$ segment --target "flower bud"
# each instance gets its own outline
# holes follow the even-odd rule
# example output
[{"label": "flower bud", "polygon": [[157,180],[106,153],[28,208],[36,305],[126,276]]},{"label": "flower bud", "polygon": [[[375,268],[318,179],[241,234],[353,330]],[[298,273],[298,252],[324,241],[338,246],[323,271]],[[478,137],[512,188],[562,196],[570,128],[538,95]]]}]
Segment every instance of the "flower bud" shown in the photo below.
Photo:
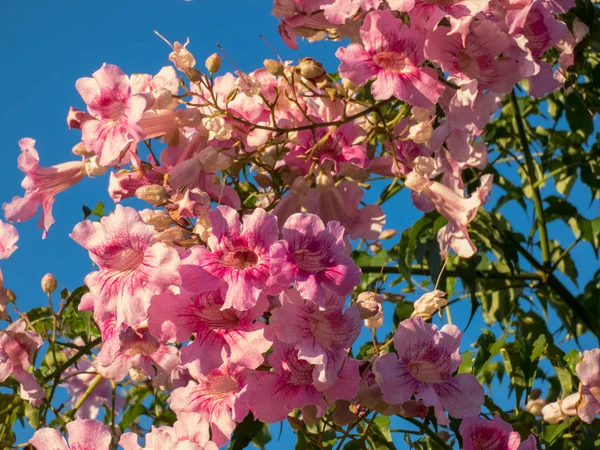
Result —
[{"label": "flower bud", "polygon": [[42,278],[41,285],[43,292],[47,294],[51,294],[56,290],[57,286],[57,281],[53,275],[49,273]]},{"label": "flower bud", "polygon": [[146,378],[146,373],[143,369],[139,368],[130,368],[129,371],[129,375],[132,381],[135,382],[143,382]]},{"label": "flower bud", "polygon": [[167,197],[167,193],[166,189],[162,186],[158,185],[149,185],[145,186],[142,186],[137,189],[135,194],[136,198],[147,202],[153,205],[157,205],[164,201]]},{"label": "flower bud", "polygon": [[562,399],[560,399],[543,407],[542,412],[543,420],[548,423],[555,424],[562,422],[568,422],[569,418],[577,415],[577,405],[580,401],[581,397],[579,393],[574,393]]},{"label": "flower bud", "polygon": [[94,153],[87,150],[83,141],[81,141],[72,148],[72,153],[78,156],[82,156],[89,157],[96,155]]},{"label": "flower bud", "polygon": [[215,73],[219,71],[221,67],[222,63],[222,61],[221,57],[218,53],[214,53],[208,57],[205,62],[205,66],[207,70],[211,73]]},{"label": "flower bud", "polygon": [[523,409],[528,412],[535,416],[543,416],[542,411],[543,409],[546,405],[546,401],[543,399],[537,398],[539,399],[530,399],[526,405]]},{"label": "flower bud", "polygon": [[265,174],[256,174],[254,178],[256,182],[259,186],[263,188],[267,188],[271,186],[271,180],[269,176]]},{"label": "flower bud", "polygon": [[383,247],[378,243],[374,243],[369,246],[370,251],[375,254],[379,253],[382,249]]},{"label": "flower bud", "polygon": [[425,320],[430,319],[435,312],[448,304],[448,300],[442,297],[446,295],[444,291],[436,290],[435,291],[427,293],[420,297],[414,304],[414,310],[410,317],[420,316]]},{"label": "flower bud", "polygon": [[342,84],[345,89],[348,90],[354,91],[358,89],[358,87],[353,83],[349,80],[345,78],[342,79]]},{"label": "flower bud", "polygon": [[380,240],[385,240],[393,238],[397,233],[397,231],[393,229],[387,229],[382,232],[379,237]]},{"label": "flower bud", "polygon": [[12,290],[8,289],[6,289],[6,296],[10,302],[14,303],[17,299],[17,295]]},{"label": "flower bud", "polygon": [[193,67],[192,67],[185,69],[185,73],[189,80],[193,82],[198,82],[202,80],[202,72],[197,69]]},{"label": "flower bud", "polygon": [[349,401],[343,400],[335,400],[335,408],[332,414],[332,419],[334,423],[338,426],[344,426],[354,422],[358,417],[356,413],[350,410],[351,404]]},{"label": "flower bud", "polygon": [[317,410],[316,406],[312,405],[306,405],[308,406],[303,406],[301,409],[303,422],[307,425],[315,425],[317,424],[319,420],[317,416]]},{"label": "flower bud", "polygon": [[541,390],[536,388],[537,389],[532,389],[529,395],[529,399],[534,400],[536,400],[541,396],[542,392]]},{"label": "flower bud", "polygon": [[305,78],[310,79],[315,79],[320,77],[326,73],[324,68],[322,64],[315,60],[311,58],[304,58],[299,61],[299,63],[297,67],[297,71]]},{"label": "flower bud", "polygon": [[382,307],[383,297],[373,292],[363,292],[359,294],[356,304],[358,308],[361,319],[363,319],[366,327],[369,328],[378,328],[382,325],[384,317],[383,316],[383,309]]},{"label": "flower bud", "polygon": [[318,187],[323,188],[327,188],[333,185],[333,179],[331,175],[327,173],[323,172],[316,177],[316,183]]},{"label": "flower bud", "polygon": [[283,65],[281,62],[274,60],[270,59],[266,59],[263,63],[268,72],[272,75],[276,76],[280,76],[284,74]]},{"label": "flower bud", "polygon": [[441,430],[437,432],[438,437],[440,437],[444,442],[448,442],[451,436],[446,430]]},{"label": "flower bud", "polygon": [[173,220],[166,210],[156,210],[146,209],[139,212],[143,221],[149,225],[153,226],[157,232],[163,231],[169,228],[173,224]]},{"label": "flower bud", "polygon": [[184,45],[176,41],[173,45],[173,51],[169,56],[169,60],[173,62],[180,71],[185,72],[194,66],[196,62],[194,57],[192,53],[187,50],[186,48],[189,43],[189,38]]}]

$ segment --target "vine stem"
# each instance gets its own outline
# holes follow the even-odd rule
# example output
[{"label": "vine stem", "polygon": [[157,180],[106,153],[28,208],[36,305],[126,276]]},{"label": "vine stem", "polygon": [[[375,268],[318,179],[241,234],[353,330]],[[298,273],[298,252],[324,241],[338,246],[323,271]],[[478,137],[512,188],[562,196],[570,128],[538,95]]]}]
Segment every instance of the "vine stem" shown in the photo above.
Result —
[{"label": "vine stem", "polygon": [[[494,279],[527,280],[543,280],[547,277],[543,274],[535,272],[506,273],[494,271],[477,271],[477,276],[483,278]],[[393,266],[359,266],[363,273],[381,273],[398,274],[400,273],[397,267]],[[412,266],[411,273],[415,275],[430,275],[429,268],[426,266],[416,265],[418,266]],[[453,277],[459,277],[466,274],[463,270],[451,269],[446,269],[445,272],[446,276]]]},{"label": "vine stem", "polygon": [[446,450],[452,450],[452,448],[432,430],[417,420],[412,418],[402,417],[405,420],[418,427],[420,431],[426,434],[441,447]]},{"label": "vine stem", "polygon": [[100,382],[102,381],[103,377],[102,375],[98,374],[92,381],[80,399],[76,403],[73,408],[68,414],[71,418],[75,416],[76,413],[81,407],[86,400],[91,394],[93,390],[97,387]]},{"label": "vine stem", "polygon": [[542,259],[544,266],[549,267],[551,260],[548,235],[546,225],[545,216],[542,199],[537,178],[536,170],[530,149],[523,118],[515,91],[511,92],[510,98],[515,112],[515,120],[519,138],[525,159],[527,169],[526,171],[533,194],[534,210],[535,208],[537,226],[540,237],[540,246],[542,255]]}]

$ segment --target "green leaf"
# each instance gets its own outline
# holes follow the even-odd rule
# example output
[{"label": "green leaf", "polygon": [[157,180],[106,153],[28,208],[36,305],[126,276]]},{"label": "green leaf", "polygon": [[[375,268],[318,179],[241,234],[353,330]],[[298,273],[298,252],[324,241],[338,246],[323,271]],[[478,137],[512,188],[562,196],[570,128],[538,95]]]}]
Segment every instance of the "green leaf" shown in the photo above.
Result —
[{"label": "green leaf", "polygon": [[146,407],[140,403],[138,403],[127,409],[119,423],[119,427],[123,430],[126,430],[134,420],[140,416],[148,414],[148,411]]},{"label": "green leaf", "polygon": [[263,449],[266,444],[270,442],[271,438],[267,425],[255,419],[250,412],[242,422],[237,425],[233,433],[228,450],[240,450],[246,448],[250,443],[259,444],[258,448]]}]

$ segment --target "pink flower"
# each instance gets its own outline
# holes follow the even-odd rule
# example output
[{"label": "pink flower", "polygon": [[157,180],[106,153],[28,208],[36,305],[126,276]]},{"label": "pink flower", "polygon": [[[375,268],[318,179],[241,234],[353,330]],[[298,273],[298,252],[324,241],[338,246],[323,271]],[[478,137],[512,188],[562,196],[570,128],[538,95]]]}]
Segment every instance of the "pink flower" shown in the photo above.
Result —
[{"label": "pink flower", "polygon": [[[460,431],[463,441],[463,450],[525,450],[526,447],[520,447],[521,439],[519,433],[513,430],[512,426],[508,423],[504,421],[498,416],[494,416],[492,420],[478,417],[468,417],[464,418],[460,426]],[[465,392],[465,395],[470,395],[470,393]]]},{"label": "pink flower", "polygon": [[218,290],[192,296],[183,294],[177,295],[169,292],[153,297],[149,311],[149,327],[152,333],[163,341],[185,342],[194,334],[194,341],[181,348],[181,363],[187,366],[192,376],[197,378],[202,375],[207,375],[226,361],[254,370],[264,362],[263,354],[272,346],[271,330],[262,322],[258,320],[269,305],[265,296],[261,296],[257,304],[249,310],[241,311],[231,308],[222,310],[223,300]]},{"label": "pink flower", "polygon": [[[370,162],[363,144],[354,144],[359,137],[364,136],[364,132],[356,123],[350,122],[336,129],[323,127],[312,130],[305,130],[298,133],[297,142],[283,160],[291,166],[298,166],[308,173],[314,157],[322,164],[329,160],[337,172],[341,170],[340,165],[349,164],[362,168],[367,168]],[[328,133],[332,133],[327,138]],[[322,138],[326,140],[321,142]]]},{"label": "pink flower", "polygon": [[450,34],[450,28],[441,26],[429,33],[425,46],[425,54],[428,59],[439,64],[443,70],[452,76],[462,80],[476,80],[479,90],[489,90],[500,93],[508,93],[521,76],[511,60],[500,56],[511,44],[509,36],[505,33],[491,20],[483,20],[473,23],[464,41],[459,34]]},{"label": "pink flower", "polygon": [[298,357],[298,353],[293,344],[284,344],[276,340],[273,353],[269,357],[269,362],[275,371],[263,375],[259,380],[253,394],[250,398],[250,406],[256,418],[267,423],[274,423],[284,420],[293,409],[311,405],[316,406],[319,417],[326,412],[328,403],[332,404],[336,399],[351,400],[358,391],[360,380],[357,361],[352,359],[346,359],[335,385],[324,391],[319,390],[314,383],[313,376],[314,366]]},{"label": "pink flower", "polygon": [[[97,374],[91,363],[84,359],[80,359],[77,364],[64,371],[63,376],[64,382],[61,383],[61,387],[67,389],[71,403],[76,404],[86,391]],[[109,379],[103,379],[91,392],[77,411],[75,417],[81,419],[96,419],[100,411],[100,406],[105,405],[110,405],[112,401],[112,387]],[[118,412],[125,404],[122,396],[117,393],[115,400],[115,408]],[[68,357],[72,356],[70,351]]]},{"label": "pink flower", "polygon": [[109,431],[103,423],[97,420],[85,420],[78,419],[65,425],[69,435],[69,443],[61,436],[60,431],[50,428],[44,428],[37,430],[29,442],[32,446],[38,450],[46,450],[50,449],[55,450],[108,450],[112,439]]},{"label": "pink flower", "polygon": [[143,380],[147,375],[151,380],[160,375],[167,378],[179,363],[179,353],[176,347],[166,346],[149,333],[148,328],[139,328],[135,329],[124,325],[119,329],[115,327],[114,319],[105,321],[102,325],[102,335],[104,342],[103,347],[99,353],[95,366],[104,377],[118,382],[122,380],[129,374],[137,381]]},{"label": "pink flower", "polygon": [[100,157],[100,165],[107,166],[126,161],[125,154],[131,143],[139,142],[144,136],[137,125],[147,105],[143,96],[131,94],[129,77],[122,72],[117,66],[104,64],[100,69],[93,74],[93,78],[80,78],[76,83],[77,90],[88,107],[88,112],[96,119],[83,122],[81,126],[83,140],[87,149]]},{"label": "pink flower", "polygon": [[446,409],[452,417],[461,418],[478,415],[484,400],[483,389],[473,375],[463,373],[453,376],[461,361],[459,346],[462,334],[455,325],[445,325],[439,332],[436,325],[425,323],[420,316],[401,321],[394,337],[394,343],[398,355],[387,354],[375,361],[375,370],[376,378],[387,403],[402,404],[415,395],[415,399],[422,400],[425,405],[434,407],[436,417],[440,424],[450,423],[442,410]]},{"label": "pink flower", "polygon": [[42,206],[42,213],[37,225],[43,230],[43,238],[45,238],[50,227],[54,222],[52,215],[52,208],[55,196],[83,179],[86,175],[84,162],[68,162],[49,167],[40,167],[38,154],[34,147],[35,141],[29,138],[24,138],[18,142],[22,151],[18,159],[18,168],[26,174],[21,186],[26,190],[24,198],[14,197],[11,203],[5,203],[3,207],[6,219],[12,222],[22,222],[30,219],[36,214],[38,207]]},{"label": "pink flower", "polygon": [[0,220],[0,259],[6,259],[12,255],[12,254],[18,247],[15,245],[19,238],[18,233],[15,227],[7,223],[5,223]]},{"label": "pink flower", "polygon": [[41,337],[35,332],[26,330],[27,325],[23,319],[19,319],[7,327],[0,335],[0,382],[5,381],[10,375],[21,384],[20,397],[29,402],[34,406],[39,407],[46,396],[44,391],[41,387],[36,379],[27,369],[32,366],[34,354],[43,344]]},{"label": "pink flower", "polygon": [[316,387],[320,390],[327,390],[335,385],[346,360],[349,349],[360,333],[362,323],[358,309],[354,307],[349,308],[344,311],[340,308],[327,310],[323,310],[314,302],[304,300],[296,290],[291,289],[281,294],[282,306],[273,312],[270,323],[278,339],[284,343],[294,344],[298,352],[298,358],[314,365],[313,380]]},{"label": "pink flower", "polygon": [[270,246],[278,239],[277,218],[260,208],[255,209],[251,215],[246,215],[241,223],[236,211],[228,206],[219,206],[208,214],[212,225],[212,235],[207,239],[210,250],[203,246],[193,247],[188,255],[182,261],[181,272],[184,288],[190,292],[199,293],[220,289],[224,300],[222,309],[234,308],[243,311],[252,308],[257,302],[261,293],[269,289]]},{"label": "pink flower", "polygon": [[198,422],[197,418],[195,414],[180,414],[177,421],[173,424],[173,427],[165,426],[158,428],[153,428],[145,437],[145,447],[141,448],[138,444],[138,437],[135,433],[129,432],[123,434],[120,439],[119,445],[125,450],[160,450],[164,449],[179,450],[218,450],[218,446],[210,439],[209,431],[207,422]]},{"label": "pink flower", "polygon": [[256,380],[251,370],[243,368],[231,364],[227,364],[212,371],[209,375],[199,377],[198,382],[190,381],[186,387],[174,389],[169,400],[171,409],[180,417],[182,413],[195,413],[197,422],[206,420],[210,423],[212,434],[212,440],[219,446],[226,443],[235,427],[235,423],[243,420],[249,412],[248,401],[250,395],[255,389]]},{"label": "pink flower", "polygon": [[418,67],[425,59],[423,54],[424,38],[421,31],[405,26],[400,19],[396,19],[389,11],[376,11],[369,14],[359,32],[365,46],[355,43],[345,48],[341,48],[335,53],[341,62],[339,69],[340,75],[348,79],[357,85],[363,85],[372,77],[376,77],[371,89],[376,100],[385,100],[393,96],[414,106],[428,107],[436,103],[443,91],[443,85],[438,81],[436,71],[427,67]]},{"label": "pink flower", "polygon": [[[448,1],[444,0],[388,0],[392,9],[396,9],[402,11],[408,11],[410,19],[412,25],[420,28],[429,29],[434,29],[443,17],[449,16],[457,18],[468,16],[474,16],[486,7],[488,2],[487,0],[452,0]],[[392,4],[399,4],[400,7],[393,7]],[[410,6],[414,4],[414,9]]]},{"label": "pink flower", "polygon": [[582,384],[582,397],[581,401],[577,407],[577,413],[582,420],[587,423],[591,423],[600,412],[600,349],[594,349],[590,351],[584,351],[582,360],[577,365],[576,370]]},{"label": "pink flower", "polygon": [[118,327],[122,323],[134,326],[145,319],[151,296],[163,292],[171,285],[179,285],[180,279],[178,272],[179,258],[177,251],[153,240],[154,228],[144,223],[139,215],[133,208],[117,205],[114,213],[101,219],[100,222],[85,221],[77,224],[70,236],[89,252],[90,257],[100,270],[87,275],[85,281],[91,292],[85,295],[94,299],[95,316],[102,320],[106,313],[116,315]]},{"label": "pink flower", "polygon": [[344,180],[336,186],[332,181],[322,185],[318,184],[316,189],[310,189],[304,205],[308,211],[320,217],[324,224],[335,220],[342,225],[351,239],[363,238],[369,240],[374,240],[378,238],[385,223],[385,215],[379,205],[369,205],[359,208],[364,192],[355,181]]},{"label": "pink flower", "polygon": [[349,256],[344,237],[344,228],[337,222],[329,222],[326,227],[321,219],[313,214],[298,214],[291,215],[282,228],[283,240],[277,241],[271,248],[270,254],[271,260],[270,272],[277,283],[288,286],[294,283],[302,296],[317,303],[326,296],[326,288],[341,296],[349,295],[360,282],[361,271]]}]

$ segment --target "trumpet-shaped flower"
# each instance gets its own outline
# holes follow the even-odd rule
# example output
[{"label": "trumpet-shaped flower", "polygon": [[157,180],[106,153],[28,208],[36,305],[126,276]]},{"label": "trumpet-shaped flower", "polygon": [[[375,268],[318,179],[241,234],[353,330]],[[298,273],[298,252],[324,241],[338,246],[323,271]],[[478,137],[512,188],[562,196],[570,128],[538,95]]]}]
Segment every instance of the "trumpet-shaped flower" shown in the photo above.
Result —
[{"label": "trumpet-shaped flower", "polygon": [[298,358],[314,365],[313,380],[316,387],[321,390],[327,390],[335,385],[346,360],[349,349],[358,336],[362,325],[359,310],[355,307],[348,308],[344,311],[340,308],[323,310],[315,303],[311,301],[305,301],[296,290],[291,289],[281,294],[282,306],[273,312],[271,323],[277,338],[284,343],[294,344],[298,352]]},{"label": "trumpet-shaped flower", "polygon": [[15,227],[7,223],[0,221],[0,259],[6,259],[12,255],[12,254],[18,247],[15,245],[19,238],[18,233]]},{"label": "trumpet-shaped flower", "polygon": [[54,166],[46,167],[40,167],[38,153],[34,147],[35,141],[29,138],[24,138],[19,141],[21,153],[18,159],[18,167],[26,175],[21,185],[26,190],[24,198],[14,197],[12,201],[3,205],[4,212],[6,219],[12,222],[22,222],[30,219],[36,214],[38,207],[42,206],[42,213],[37,225],[43,230],[43,238],[45,238],[50,227],[55,222],[52,213],[52,207],[56,195],[77,183],[86,176],[85,165],[83,161],[75,161],[63,163]]},{"label": "trumpet-shaped flower", "polygon": [[188,255],[182,261],[181,272],[184,289],[194,293],[201,293],[220,289],[224,300],[222,309],[234,308],[243,311],[252,308],[257,302],[261,293],[269,290],[270,247],[277,240],[278,230],[276,217],[259,208],[249,215],[245,216],[241,223],[235,210],[226,206],[219,206],[208,214],[212,227],[212,234],[208,239],[208,248],[201,246],[193,247]]},{"label": "trumpet-shaped flower", "polygon": [[251,370],[231,364],[227,364],[212,371],[209,375],[199,377],[197,382],[190,381],[186,387],[178,388],[173,391],[169,400],[171,409],[180,417],[182,413],[194,413],[199,421],[205,420],[210,423],[212,434],[212,439],[218,446],[226,443],[235,427],[235,423],[243,420],[249,412],[248,401],[250,395],[255,389],[256,380]]},{"label": "trumpet-shaped flower", "polygon": [[398,355],[387,354],[378,359],[375,364],[376,379],[387,403],[402,404],[415,395],[416,400],[422,400],[425,405],[434,407],[436,417],[441,424],[448,424],[448,419],[443,412],[444,408],[454,417],[461,418],[478,415],[484,399],[483,389],[473,375],[464,373],[452,376],[462,361],[459,352],[461,333],[455,325],[445,325],[439,332],[435,325],[426,323],[418,316],[401,322],[394,337],[394,342]]},{"label": "trumpet-shaped flower", "polygon": [[581,401],[577,407],[577,412],[580,418],[587,423],[591,423],[600,412],[600,349],[594,349],[590,351],[584,351],[582,360],[577,365],[576,370],[582,384],[582,397]]},{"label": "trumpet-shaped flower", "polygon": [[44,428],[37,430],[29,442],[36,450],[108,450],[112,439],[108,428],[101,422],[97,420],[86,420],[78,419],[65,425],[69,436],[68,443],[61,435],[59,430],[48,428]]},{"label": "trumpet-shaped flower", "polygon": [[276,282],[283,285],[295,284],[304,298],[310,299],[317,303],[326,297],[326,288],[341,296],[349,295],[355,286],[359,284],[361,272],[349,256],[344,239],[344,228],[337,222],[332,221],[325,226],[323,222],[317,215],[296,213],[289,217],[282,229],[283,240],[278,241],[270,248],[271,266],[270,271]]},{"label": "trumpet-shaped flower", "polygon": [[478,417],[468,417],[463,420],[460,426],[460,433],[463,440],[463,450],[517,450],[522,449],[520,436],[518,432],[514,431],[511,425],[503,420],[498,416],[494,416],[492,420]]},{"label": "trumpet-shaped flower", "polygon": [[373,96],[378,100],[384,100],[393,96],[414,106],[428,107],[436,103],[444,89],[433,68],[419,67],[425,60],[423,52],[424,38],[422,31],[411,28],[395,17],[388,11],[376,11],[369,14],[360,30],[360,35],[364,45],[354,43],[346,48],[341,48],[335,53],[341,62],[339,69],[340,75],[357,85],[364,85],[370,78],[375,77],[372,87]]},{"label": "trumpet-shaped flower", "polygon": [[76,225],[70,236],[78,243],[89,251],[90,257],[100,270],[86,275],[85,281],[90,290],[89,296],[94,299],[94,314],[102,320],[106,314],[116,314],[117,326],[124,323],[133,327],[145,319],[151,296],[165,291],[170,285],[179,284],[179,256],[176,250],[154,240],[154,228],[144,223],[137,211],[132,208],[117,205],[114,213],[102,218],[100,222],[94,222],[87,220]]},{"label": "trumpet-shaped flower", "polygon": [[218,290],[195,295],[175,294],[168,292],[154,297],[149,308],[149,327],[151,332],[162,340],[183,343],[193,335],[195,340],[181,348],[181,364],[186,365],[194,377],[208,374],[226,361],[251,369],[255,369],[264,362],[262,354],[271,347],[271,330],[264,323],[257,320],[269,306],[265,296],[261,296],[257,304],[249,310],[241,311],[231,308],[222,310],[223,300]]}]

